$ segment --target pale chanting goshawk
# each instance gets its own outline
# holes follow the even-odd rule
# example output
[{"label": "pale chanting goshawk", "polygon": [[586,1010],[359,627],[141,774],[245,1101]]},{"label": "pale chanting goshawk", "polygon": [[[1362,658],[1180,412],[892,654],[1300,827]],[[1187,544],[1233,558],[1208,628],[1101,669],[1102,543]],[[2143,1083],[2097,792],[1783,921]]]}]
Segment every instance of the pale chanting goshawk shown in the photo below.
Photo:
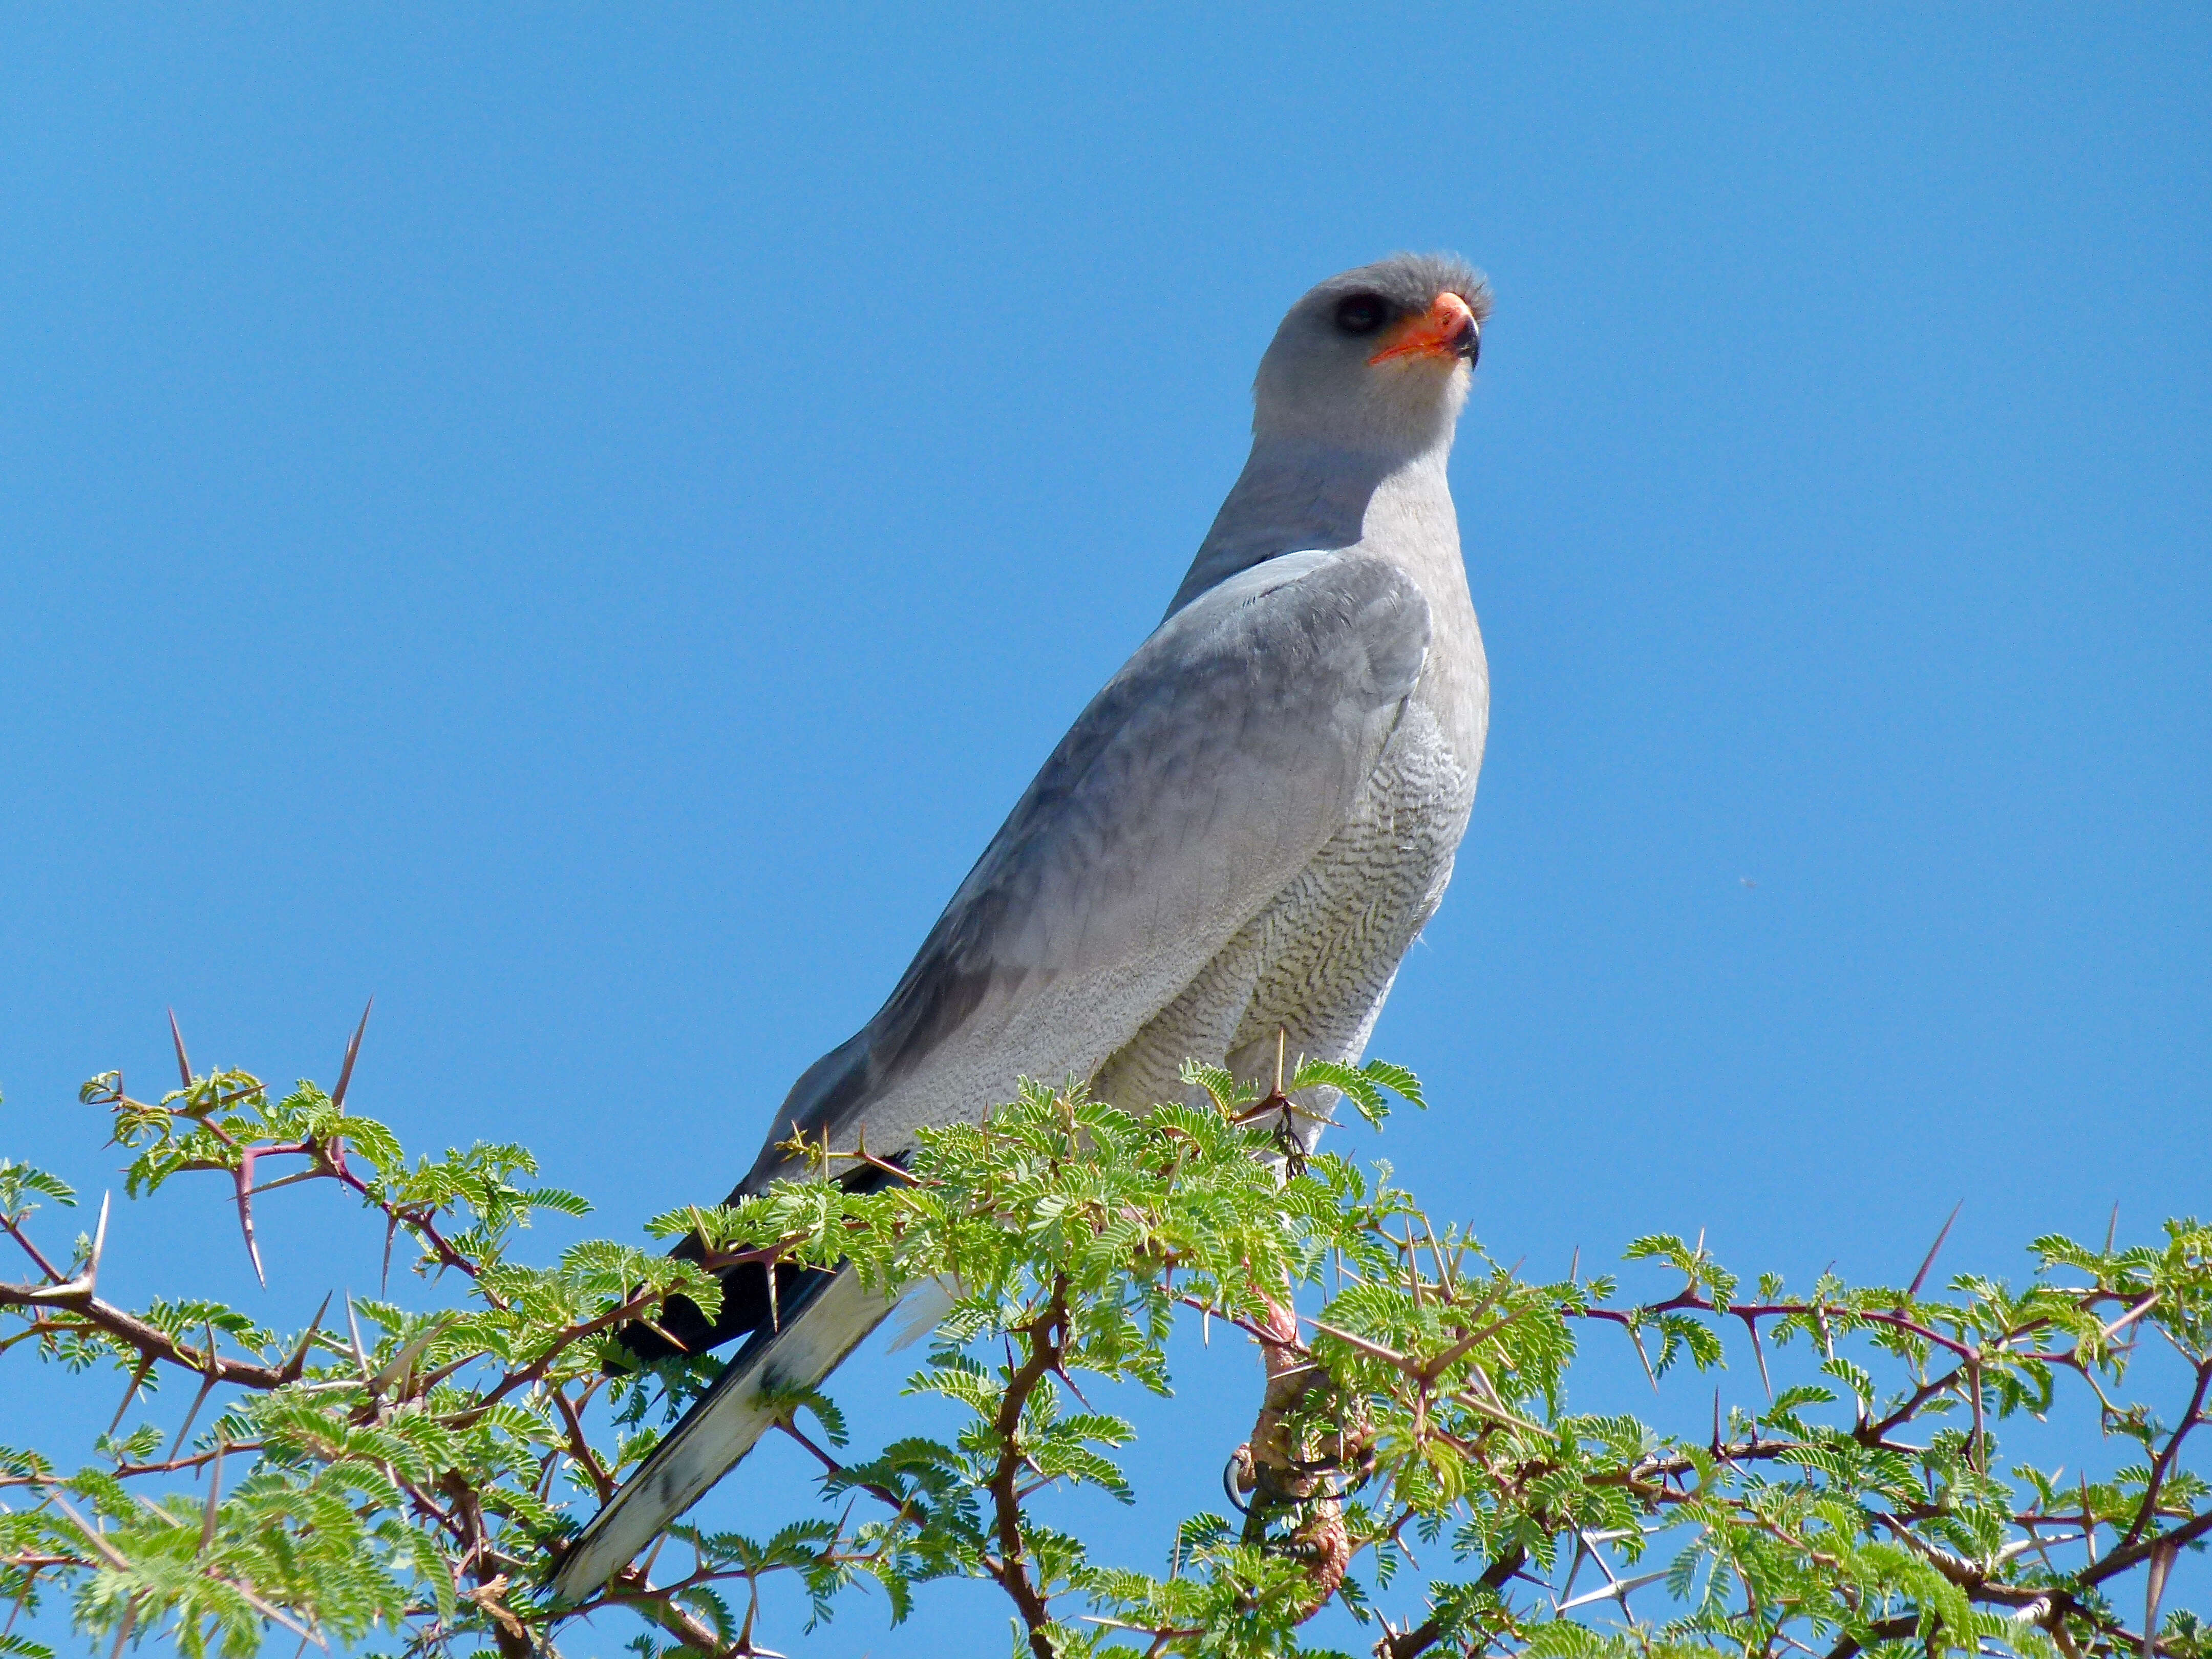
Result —
[{"label": "pale chanting goshawk", "polygon": [[[793,1135],[896,1159],[921,1127],[978,1120],[1021,1079],[1089,1079],[1097,1097],[1132,1109],[1185,1094],[1179,1071],[1193,1057],[1267,1081],[1279,1052],[1357,1063],[1404,955],[1441,900],[1473,803],[1487,723],[1487,668],[1462,561],[1446,466],[1490,304],[1484,279],[1453,258],[1401,255],[1324,281],[1291,307],[1258,368],[1251,453],[1158,626],[1078,718],[955,894],[889,999],[862,1030],[806,1070],[772,1118],[765,1144],[732,1200],[792,1172]],[[779,1268],[773,1315],[766,1273],[754,1266],[731,1272],[717,1321],[674,1302],[659,1327],[690,1352],[748,1336],[718,1380],[583,1533],[561,1564],[556,1587],[574,1601],[611,1577],[742,1458],[774,1419],[760,1395],[818,1383],[890,1310],[850,1273]],[[671,1349],[641,1328],[628,1340],[648,1358]]]}]

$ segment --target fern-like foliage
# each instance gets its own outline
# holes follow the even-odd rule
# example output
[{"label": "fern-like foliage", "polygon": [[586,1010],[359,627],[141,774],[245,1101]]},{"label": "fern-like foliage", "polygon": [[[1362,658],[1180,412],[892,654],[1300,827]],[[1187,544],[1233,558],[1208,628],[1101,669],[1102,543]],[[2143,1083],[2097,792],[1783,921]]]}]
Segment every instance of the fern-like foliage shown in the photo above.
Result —
[{"label": "fern-like foliage", "polygon": [[[1528,1281],[1394,1182],[1303,1130],[1343,1102],[1379,1125],[1395,1099],[1425,1103],[1411,1072],[1286,1057],[1273,1090],[1194,1064],[1187,1097],[1140,1114],[1030,1082],[983,1122],[922,1132],[897,1167],[862,1148],[817,1147],[813,1172],[731,1206],[672,1210],[634,1242],[590,1239],[538,1261],[521,1245],[533,1212],[586,1213],[580,1196],[540,1186],[529,1150],[501,1142],[410,1158],[388,1128],[309,1082],[279,1098],[242,1070],[194,1074],[149,1104],[107,1073],[83,1090],[125,1153],[130,1199],[200,1176],[228,1182],[250,1250],[253,1200],[278,1170],[337,1200],[399,1253],[399,1285],[343,1300],[306,1331],[273,1331],[212,1298],[118,1308],[99,1293],[103,1227],[65,1249],[40,1246],[33,1213],[77,1196],[51,1173],[0,1160],[0,1226],[22,1258],[22,1281],[0,1283],[0,1387],[28,1390],[35,1358],[123,1387],[116,1424],[74,1469],[57,1448],[0,1447],[0,1605],[60,1605],[88,1638],[241,1659],[276,1640],[413,1654],[548,1653],[571,1620],[619,1608],[637,1620],[637,1653],[765,1654],[762,1584],[796,1584],[811,1629],[868,1586],[902,1621],[946,1577],[995,1581],[1036,1659],[1113,1653],[1293,1659],[1325,1607],[1364,1625],[1381,1659],[1448,1653],[1586,1659],[1677,1655],[2212,1659],[2203,1622],[2163,1595],[2174,1560],[2212,1535],[2212,1486],[2199,1454],[2212,1378],[2212,1228],[2185,1219],[2125,1249],[2038,1238],[2027,1284],[1960,1275],[1940,1291],[1744,1280],[1677,1236],[1634,1238],[1623,1255],[1680,1283],[1655,1301],[1620,1303],[1610,1277]],[[810,1388],[778,1401],[784,1429],[817,1459],[823,1511],[764,1536],[678,1524],[678,1549],[647,1558],[580,1606],[556,1605],[545,1585],[564,1545],[715,1375],[711,1357],[635,1369],[614,1334],[681,1296],[712,1312],[720,1267],[776,1261],[850,1266],[885,1296],[934,1279],[956,1297],[909,1389],[953,1407],[960,1428],[858,1451],[835,1400]],[[1037,1517],[1042,1494],[1089,1486],[1128,1504],[1130,1422],[1085,1403],[1093,1379],[1168,1392],[1176,1367],[1218,1330],[1258,1347],[1267,1378],[1246,1444],[1223,1448],[1235,1512],[1164,1521],[1154,1563],[1110,1562]],[[1565,1385],[1581,1343],[1608,1326],[1659,1382],[1736,1360],[1737,1401],[1714,1396],[1710,1435],[1668,1435],[1626,1411],[1569,1411]],[[1999,1434],[2012,1420],[2075,1412],[2123,1449],[2096,1478],[2004,1461]],[[2145,1343],[2180,1361],[2178,1399],[2134,1392]],[[864,1161],[892,1173],[864,1192],[830,1178]],[[0,1656],[46,1654],[9,1619]]]}]

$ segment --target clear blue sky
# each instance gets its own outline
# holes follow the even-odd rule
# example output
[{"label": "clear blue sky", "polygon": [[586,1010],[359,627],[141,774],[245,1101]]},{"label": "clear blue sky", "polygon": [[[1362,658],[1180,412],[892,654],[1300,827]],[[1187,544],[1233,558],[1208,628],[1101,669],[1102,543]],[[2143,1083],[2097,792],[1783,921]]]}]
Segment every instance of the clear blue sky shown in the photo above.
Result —
[{"label": "clear blue sky", "polygon": [[[1969,1188],[1947,1263],[2015,1273],[2036,1231],[2131,1232],[2210,1200],[2212,493],[2212,15],[2203,9],[1487,9],[970,10],[947,22],[851,10],[131,14],[18,8],[0,23],[0,1151],[106,1181],[77,1081],[108,1066],[159,1085],[173,1003],[198,1060],[328,1079],[364,997],[378,997],[356,1099],[423,1144],[521,1136],[616,1229],[727,1187],[791,1076],[864,1020],[1065,723],[1153,623],[1243,456],[1249,374],[1282,308],[1314,279],[1398,247],[1453,247],[1490,271],[1498,296],[1454,475],[1494,678],[1493,738],[1459,873],[1374,1041],[1427,1079],[1436,1108],[1370,1146],[1531,1272],[1609,1256],[1636,1232],[1701,1228],[1737,1266],[1901,1279]],[[124,1290],[216,1282],[273,1318],[301,1318],[332,1279],[368,1287],[379,1238],[345,1236],[321,1195],[264,1200],[276,1288],[256,1292],[214,1192],[124,1213],[111,1247]],[[1148,1491],[1199,1503],[1252,1406],[1241,1355],[1214,1389],[1186,1388]],[[966,1654],[999,1608],[955,1589],[903,1632],[858,1607],[806,1653]],[[69,1412],[15,1355],[0,1366],[10,1422]],[[1166,1547],[1152,1509],[1115,1525],[1132,1560]],[[848,1395],[900,1374],[866,1359]]]}]

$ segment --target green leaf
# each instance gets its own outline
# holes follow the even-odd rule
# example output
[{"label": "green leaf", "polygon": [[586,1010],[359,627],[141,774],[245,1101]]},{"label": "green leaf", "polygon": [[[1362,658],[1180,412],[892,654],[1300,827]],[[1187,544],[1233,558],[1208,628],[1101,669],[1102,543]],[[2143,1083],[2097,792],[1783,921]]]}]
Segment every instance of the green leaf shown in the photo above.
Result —
[{"label": "green leaf", "polygon": [[59,1177],[26,1163],[0,1158],[0,1212],[17,1221],[37,1206],[25,1204],[27,1194],[38,1194],[67,1206],[76,1204],[76,1191]]}]

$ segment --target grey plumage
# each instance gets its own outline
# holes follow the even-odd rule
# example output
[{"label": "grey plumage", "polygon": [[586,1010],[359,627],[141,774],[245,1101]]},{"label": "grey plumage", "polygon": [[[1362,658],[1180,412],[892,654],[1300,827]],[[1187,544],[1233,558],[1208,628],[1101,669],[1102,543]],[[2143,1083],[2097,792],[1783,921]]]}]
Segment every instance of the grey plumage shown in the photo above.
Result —
[{"label": "grey plumage", "polygon": [[[1089,1079],[1101,1097],[1132,1108],[1181,1094],[1180,1065],[1194,1056],[1262,1079],[1282,1036],[1291,1054],[1357,1061],[1405,951],[1440,900],[1472,803],[1486,729],[1487,678],[1444,471],[1489,295],[1479,276],[1455,259],[1403,255],[1319,284],[1285,316],[1256,377],[1254,449],[1161,624],[1080,715],[959,888],[886,1004],[860,1033],[807,1070],[778,1112],[740,1194],[789,1172],[792,1133],[896,1158],[921,1126],[976,1119],[1023,1077]],[[606,1578],[741,1457],[769,1422],[755,1401],[764,1388],[817,1383],[888,1310],[843,1273],[794,1282],[774,1331],[757,1332],[641,1473],[602,1511],[564,1561],[556,1587],[572,1599]]]}]

